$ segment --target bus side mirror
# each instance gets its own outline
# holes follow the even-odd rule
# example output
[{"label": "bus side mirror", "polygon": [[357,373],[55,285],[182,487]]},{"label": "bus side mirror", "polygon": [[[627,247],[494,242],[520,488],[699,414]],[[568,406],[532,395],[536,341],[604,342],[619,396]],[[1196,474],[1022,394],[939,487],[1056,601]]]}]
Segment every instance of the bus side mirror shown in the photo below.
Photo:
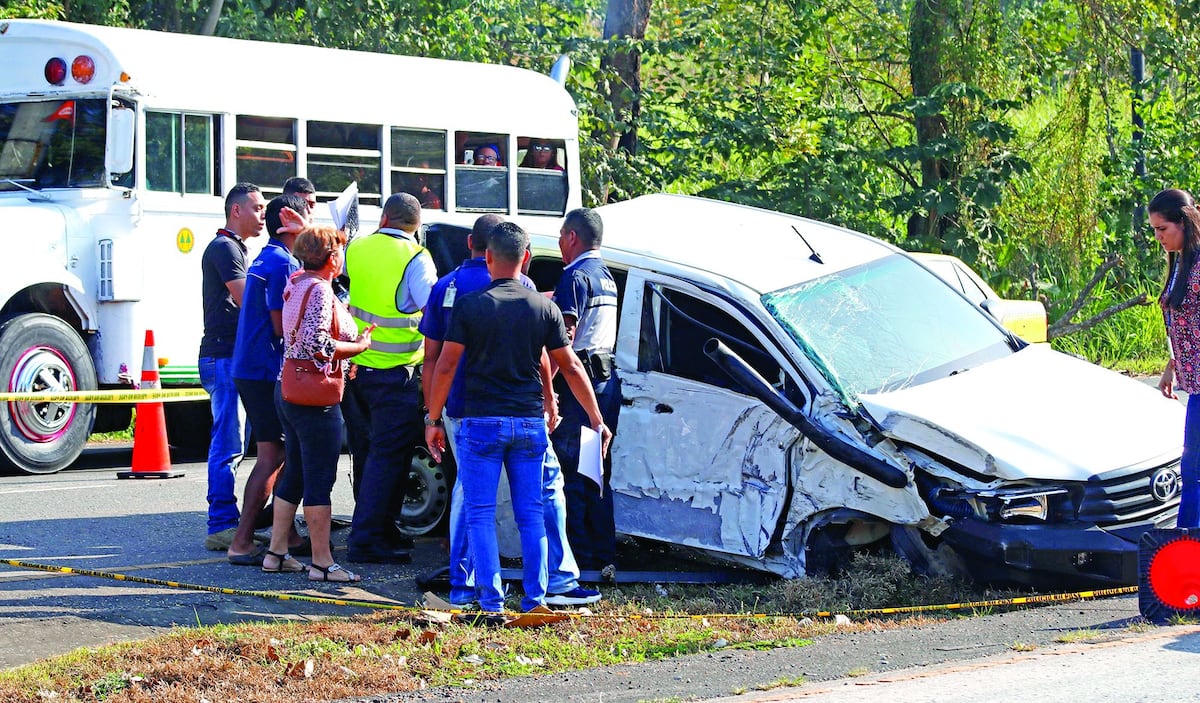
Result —
[{"label": "bus side mirror", "polygon": [[121,105],[115,105],[111,108],[108,122],[105,166],[108,174],[122,174],[127,173],[133,169],[136,114],[132,108]]}]

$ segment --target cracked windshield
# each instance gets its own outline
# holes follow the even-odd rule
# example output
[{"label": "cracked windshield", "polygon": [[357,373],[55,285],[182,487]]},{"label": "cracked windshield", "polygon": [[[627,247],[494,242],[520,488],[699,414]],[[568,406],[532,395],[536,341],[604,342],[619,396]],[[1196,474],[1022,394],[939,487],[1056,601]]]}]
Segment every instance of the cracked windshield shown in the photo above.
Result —
[{"label": "cracked windshield", "polygon": [[6,103],[0,106],[0,190],[10,190],[95,186],[104,184],[105,127],[107,100],[101,98]]},{"label": "cracked windshield", "polygon": [[972,366],[1012,353],[1008,338],[984,313],[910,259],[897,254],[763,296],[763,304],[823,372],[849,398],[865,393],[895,390],[968,370]]}]

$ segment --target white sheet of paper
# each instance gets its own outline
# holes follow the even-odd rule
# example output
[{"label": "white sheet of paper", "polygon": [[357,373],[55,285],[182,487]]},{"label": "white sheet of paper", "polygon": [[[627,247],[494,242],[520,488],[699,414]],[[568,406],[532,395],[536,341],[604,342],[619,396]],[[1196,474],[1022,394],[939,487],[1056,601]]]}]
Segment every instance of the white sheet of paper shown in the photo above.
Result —
[{"label": "white sheet of paper", "polygon": [[[351,182],[336,199],[327,203],[336,229],[348,229],[348,224],[357,230],[358,224],[357,202],[358,198],[358,188],[356,182]],[[347,231],[348,235],[353,233]]]},{"label": "white sheet of paper", "polygon": [[581,475],[590,479],[598,485],[603,496],[603,485],[602,446],[601,435],[587,426],[581,427],[579,470]]}]

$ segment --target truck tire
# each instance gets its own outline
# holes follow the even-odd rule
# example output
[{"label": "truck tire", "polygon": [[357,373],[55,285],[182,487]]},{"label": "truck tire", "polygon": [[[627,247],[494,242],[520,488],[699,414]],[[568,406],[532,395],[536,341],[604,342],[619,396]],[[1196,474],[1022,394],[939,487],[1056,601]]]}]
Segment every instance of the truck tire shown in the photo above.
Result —
[{"label": "truck tire", "polygon": [[419,446],[415,449],[411,465],[409,489],[400,514],[396,519],[396,526],[403,533],[411,537],[445,533],[448,527],[451,490],[454,484],[456,468],[449,451],[443,455],[443,463],[437,464],[424,446]]},{"label": "truck tire", "polygon": [[[96,374],[88,349],[76,331],[60,319],[46,314],[22,314],[0,322],[0,387],[9,392],[95,390],[97,386]],[[46,474],[57,472],[72,463],[82,452],[92,428],[96,406],[88,403],[13,401],[0,404],[0,451],[11,466],[25,473]]]},{"label": "truck tire", "polygon": [[892,525],[891,538],[894,549],[908,562],[915,573],[936,578],[968,578],[967,568],[958,554],[949,545],[934,538],[926,536],[924,532],[915,526],[903,525]]}]

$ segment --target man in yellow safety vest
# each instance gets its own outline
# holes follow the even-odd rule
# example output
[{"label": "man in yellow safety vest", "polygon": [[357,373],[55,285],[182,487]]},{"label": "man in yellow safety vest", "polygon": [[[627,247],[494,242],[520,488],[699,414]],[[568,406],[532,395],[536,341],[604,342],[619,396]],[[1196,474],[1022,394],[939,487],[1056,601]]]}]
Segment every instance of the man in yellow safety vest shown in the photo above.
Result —
[{"label": "man in yellow safety vest", "polygon": [[346,252],[346,268],[350,283],[349,306],[360,330],[375,324],[371,349],[354,358],[355,371],[350,382],[363,403],[367,415],[369,444],[348,540],[348,561],[362,563],[408,563],[411,559],[409,549],[395,542],[394,510],[408,490],[408,477],[414,448],[423,438],[420,368],[423,360],[423,338],[418,328],[431,289],[438,276],[431,255],[415,240],[420,224],[420,202],[408,193],[395,193],[386,200],[378,232],[352,241]]}]

